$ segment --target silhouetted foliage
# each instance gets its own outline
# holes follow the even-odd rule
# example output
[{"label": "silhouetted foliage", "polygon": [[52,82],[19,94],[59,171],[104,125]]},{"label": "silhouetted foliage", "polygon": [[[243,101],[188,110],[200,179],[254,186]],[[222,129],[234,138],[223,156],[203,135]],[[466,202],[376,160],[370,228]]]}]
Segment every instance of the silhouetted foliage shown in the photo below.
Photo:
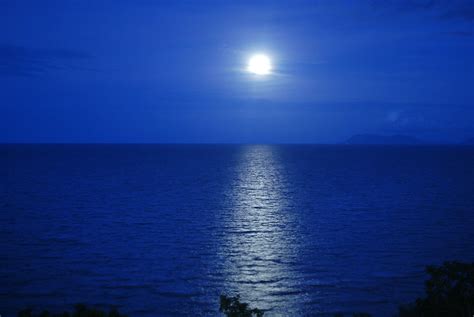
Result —
[{"label": "silhouetted foliage", "polygon": [[228,317],[250,317],[254,316],[257,317],[261,317],[265,314],[262,310],[255,308],[253,309],[249,308],[249,304],[240,302],[240,297],[239,295],[232,297],[228,297],[224,295],[220,295],[220,306],[219,310],[223,313]]},{"label": "silhouetted foliage", "polygon": [[417,299],[415,303],[400,307],[399,314],[400,317],[436,317],[441,316],[464,317],[472,317],[474,314],[474,263],[446,262],[441,266],[427,266],[426,271],[432,277],[426,283],[426,297]]},{"label": "silhouetted foliage", "polygon": [[[371,317],[371,315],[367,313],[354,313],[353,312],[352,317]],[[334,317],[342,317],[346,316],[342,313],[338,313],[334,314]]]},{"label": "silhouetted foliage", "polygon": [[73,312],[51,313],[46,310],[40,313],[41,314],[34,315],[32,309],[25,309],[18,312],[17,317],[33,317],[35,316],[40,317],[126,317],[126,315],[120,313],[113,307],[108,313],[104,311],[97,309],[93,308],[89,308],[82,304],[76,304]]}]

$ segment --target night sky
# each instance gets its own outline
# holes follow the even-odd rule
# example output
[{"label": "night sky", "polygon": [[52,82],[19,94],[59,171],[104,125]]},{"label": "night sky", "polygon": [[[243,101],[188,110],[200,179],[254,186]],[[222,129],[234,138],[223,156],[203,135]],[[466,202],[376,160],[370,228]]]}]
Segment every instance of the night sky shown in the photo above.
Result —
[{"label": "night sky", "polygon": [[[173,143],[337,143],[360,133],[411,135],[430,142],[460,142],[474,135],[474,1],[144,1],[66,1],[4,1],[0,0],[0,142]],[[271,58],[273,69],[271,75],[257,76],[246,71],[247,61],[255,53],[264,53]]]}]

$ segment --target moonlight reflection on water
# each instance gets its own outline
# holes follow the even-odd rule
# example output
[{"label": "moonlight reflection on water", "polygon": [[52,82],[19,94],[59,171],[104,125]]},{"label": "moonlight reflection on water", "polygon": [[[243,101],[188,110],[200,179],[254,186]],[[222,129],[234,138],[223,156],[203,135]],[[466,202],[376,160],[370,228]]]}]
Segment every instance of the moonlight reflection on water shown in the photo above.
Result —
[{"label": "moonlight reflection on water", "polygon": [[294,281],[300,280],[296,276],[294,264],[298,255],[299,242],[291,209],[291,205],[288,200],[289,195],[283,168],[278,159],[278,155],[270,146],[246,147],[242,154],[235,185],[231,187],[233,200],[232,214],[225,239],[225,247],[229,256],[227,266],[229,280],[227,286],[230,292],[235,292],[241,294],[243,299],[258,304],[259,308],[284,310],[290,308],[291,299],[302,295]]}]

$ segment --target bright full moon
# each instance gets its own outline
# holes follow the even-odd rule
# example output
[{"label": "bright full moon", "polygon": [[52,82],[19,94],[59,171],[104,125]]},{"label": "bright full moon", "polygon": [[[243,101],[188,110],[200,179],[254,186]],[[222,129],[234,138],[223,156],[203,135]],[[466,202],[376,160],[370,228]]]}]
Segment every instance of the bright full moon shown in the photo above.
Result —
[{"label": "bright full moon", "polygon": [[272,67],[270,59],[265,55],[261,54],[257,55],[255,55],[251,57],[248,63],[247,70],[252,73],[258,75],[265,75],[270,74]]}]

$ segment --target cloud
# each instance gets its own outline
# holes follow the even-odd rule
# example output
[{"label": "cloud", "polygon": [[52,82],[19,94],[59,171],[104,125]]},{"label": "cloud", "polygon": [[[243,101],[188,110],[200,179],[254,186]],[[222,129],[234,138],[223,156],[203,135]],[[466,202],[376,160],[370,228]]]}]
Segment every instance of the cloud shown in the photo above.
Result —
[{"label": "cloud", "polygon": [[57,70],[91,70],[83,64],[92,58],[89,54],[81,51],[64,49],[40,49],[14,45],[0,44],[0,76],[24,76],[29,77]]},{"label": "cloud", "polygon": [[468,136],[473,135],[474,131],[474,126],[471,119],[474,115],[474,110],[471,106],[450,104],[401,104],[382,105],[381,109],[391,107],[395,110],[388,110],[379,124],[377,133],[398,134],[407,134],[419,137],[426,140],[451,141],[455,142]]},{"label": "cloud", "polygon": [[470,37],[474,36],[474,32],[470,31],[455,31],[451,32],[448,32],[448,34],[461,37]]},{"label": "cloud", "polygon": [[388,1],[384,2],[380,1],[372,1],[372,6],[376,9],[385,9],[394,10],[402,13],[419,12],[426,12],[434,14],[437,17],[441,19],[455,20],[474,21],[474,1],[470,0],[453,0],[449,1],[433,0],[405,0],[401,1]]},{"label": "cloud", "polygon": [[451,4],[445,6],[444,10],[440,16],[441,18],[450,19],[459,19],[467,21],[474,21],[474,1],[471,0],[467,1],[456,1],[452,2],[454,3],[447,2],[447,4]]}]

